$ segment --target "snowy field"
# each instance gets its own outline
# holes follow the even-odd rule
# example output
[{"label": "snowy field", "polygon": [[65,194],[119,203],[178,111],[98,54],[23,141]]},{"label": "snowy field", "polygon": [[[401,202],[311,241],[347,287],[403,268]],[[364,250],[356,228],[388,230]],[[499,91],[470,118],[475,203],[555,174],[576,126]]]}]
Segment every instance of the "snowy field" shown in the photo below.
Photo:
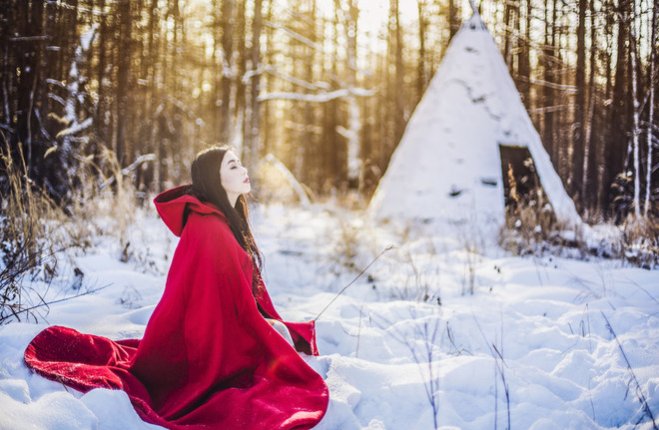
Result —
[{"label": "snowy field", "polygon": [[[385,253],[321,315],[317,322],[320,357],[305,358],[326,380],[331,392],[330,409],[318,429],[553,429],[654,428],[650,415],[659,416],[659,272],[625,267],[617,260],[582,261],[553,257],[515,257],[489,245],[484,248],[466,235],[367,226],[358,215],[315,207],[305,210],[270,206],[252,211],[256,237],[265,258],[265,279],[276,305],[286,320],[314,319],[342,288],[391,243],[395,247]],[[118,261],[123,249],[113,239],[99,238],[92,251],[69,260],[59,268],[71,274],[47,287],[33,280],[32,288],[45,292],[50,300],[94,289],[98,292],[51,305],[46,322],[116,339],[140,337],[164,287],[166,272],[177,241],[153,214],[136,216],[126,264]],[[28,341],[48,324],[13,323],[0,328],[0,429],[82,429],[117,430],[157,428],[140,421],[123,392],[99,389],[83,394],[29,372],[21,358]],[[73,276],[75,266],[85,275]]]}]

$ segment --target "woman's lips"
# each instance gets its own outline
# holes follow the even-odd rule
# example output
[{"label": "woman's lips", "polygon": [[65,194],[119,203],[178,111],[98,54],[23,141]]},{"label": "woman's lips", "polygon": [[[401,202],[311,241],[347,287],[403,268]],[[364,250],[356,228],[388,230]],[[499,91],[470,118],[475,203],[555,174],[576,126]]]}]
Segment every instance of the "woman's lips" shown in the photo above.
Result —
[{"label": "woman's lips", "polygon": [[249,177],[247,178],[242,182],[245,183],[249,183],[250,181]]}]

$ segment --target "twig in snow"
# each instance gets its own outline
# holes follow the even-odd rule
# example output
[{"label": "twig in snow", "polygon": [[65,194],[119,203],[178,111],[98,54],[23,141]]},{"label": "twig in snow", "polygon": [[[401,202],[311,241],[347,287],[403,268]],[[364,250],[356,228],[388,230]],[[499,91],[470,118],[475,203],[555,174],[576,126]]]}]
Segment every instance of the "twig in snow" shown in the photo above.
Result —
[{"label": "twig in snow", "polygon": [[593,421],[597,422],[596,415],[594,405],[592,397],[591,384],[591,379],[589,374],[588,382],[589,402],[590,402],[593,419]]},{"label": "twig in snow", "polygon": [[474,355],[470,351],[462,347],[458,347],[456,341],[453,331],[450,326],[449,321],[447,321],[446,324],[446,331],[447,337],[456,354],[459,355],[463,355],[461,354],[466,353],[470,355]]},{"label": "twig in snow", "polygon": [[383,254],[392,249],[393,249],[393,245],[389,245],[380,252],[367,266],[363,268],[357,276],[334,296],[334,297],[319,313],[314,319],[316,322],[320,317],[339,296],[340,296],[365,273],[367,269],[379,259]]},{"label": "twig in snow", "polygon": [[109,287],[113,284],[109,284],[102,287],[90,290],[70,296],[48,302],[43,301],[41,297],[42,303],[26,308],[22,309],[14,313],[17,314],[33,311],[35,309],[40,308],[45,306],[48,307],[53,304],[62,302],[74,299],[83,296],[95,293]]},{"label": "twig in snow", "polygon": [[[533,260],[535,270],[538,280],[540,286],[544,286],[544,284],[542,280],[542,277],[539,270],[538,265],[538,259],[534,254],[532,258]],[[546,268],[545,270],[545,275],[546,273]]]},{"label": "twig in snow", "polygon": [[636,395],[642,406],[644,413],[652,420],[652,428],[655,430],[659,430],[652,412],[644,395],[638,380],[627,356],[611,324],[602,310],[601,313],[606,323],[606,326],[608,330],[614,338],[617,344],[623,358],[624,359],[631,376],[630,382],[632,381],[635,383]]},{"label": "twig in snow", "polygon": [[360,342],[361,329],[362,323],[363,309],[363,305],[362,305],[359,310],[359,319],[357,337],[357,342],[356,346],[355,355],[356,359],[358,357]]},{"label": "twig in snow", "polygon": [[[590,322],[589,313],[589,307],[587,302],[586,305],[586,312],[585,310],[586,318],[586,322],[587,326],[588,334],[589,351],[592,355],[593,350],[591,334]],[[585,333],[584,331],[583,337],[585,337]]]},{"label": "twig in snow", "polygon": [[[408,348],[412,355],[413,359],[417,365],[421,374],[427,399],[432,411],[433,425],[434,430],[439,428],[438,420],[439,414],[439,389],[440,385],[439,372],[437,367],[438,361],[435,355],[437,336],[441,323],[440,318],[433,315],[429,318],[425,318],[421,326],[414,324],[414,336],[411,337],[401,330],[395,329],[388,332],[393,338]],[[423,349],[418,352],[416,342],[419,338],[423,343]],[[418,319],[413,307],[409,312],[413,320]],[[393,327],[392,323],[382,316],[378,317],[386,322],[389,326]],[[424,367],[427,372],[427,379],[424,373]],[[382,328],[384,327],[376,321],[376,324]]]},{"label": "twig in snow", "polygon": [[495,430],[498,428],[498,381],[497,376],[499,376],[503,385],[507,411],[507,423],[506,430],[511,430],[510,398],[510,392],[505,373],[505,366],[507,366],[504,359],[503,350],[503,321],[501,325],[501,332],[500,336],[501,346],[497,347],[496,343],[490,343],[484,333],[478,321],[474,315],[473,317],[475,322],[480,333],[490,352],[490,355],[494,358],[495,364],[495,402],[494,406],[495,410],[494,423]]},{"label": "twig in snow", "polygon": [[628,277],[626,277],[626,280],[643,292],[654,302],[658,305],[659,305],[659,300],[652,295],[648,290],[642,287],[639,283]]}]

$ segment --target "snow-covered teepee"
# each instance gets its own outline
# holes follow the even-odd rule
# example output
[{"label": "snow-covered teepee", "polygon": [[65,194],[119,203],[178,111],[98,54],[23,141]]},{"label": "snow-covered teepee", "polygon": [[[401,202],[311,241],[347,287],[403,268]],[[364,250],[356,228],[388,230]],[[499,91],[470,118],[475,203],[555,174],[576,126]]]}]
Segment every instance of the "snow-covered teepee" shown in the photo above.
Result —
[{"label": "snow-covered teepee", "polygon": [[370,203],[369,212],[376,219],[418,219],[426,221],[441,220],[496,225],[502,225],[505,219],[504,191],[500,152],[500,145],[528,148],[533,159],[537,174],[558,220],[576,229],[584,225],[553,166],[527,113],[497,45],[475,9],[472,17],[464,23],[449,45],[444,58],[423,97],[409,121],[406,130]]}]

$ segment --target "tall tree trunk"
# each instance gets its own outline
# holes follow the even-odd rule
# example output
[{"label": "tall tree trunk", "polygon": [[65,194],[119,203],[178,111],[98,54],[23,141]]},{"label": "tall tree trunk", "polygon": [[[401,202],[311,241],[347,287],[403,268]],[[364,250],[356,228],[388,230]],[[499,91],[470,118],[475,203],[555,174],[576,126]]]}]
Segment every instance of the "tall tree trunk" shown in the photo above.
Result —
[{"label": "tall tree trunk", "polygon": [[[0,54],[1,58],[0,75],[0,122],[4,129],[8,130],[12,129],[13,119],[12,110],[9,103],[13,103],[11,96],[13,93],[13,77],[15,72],[12,70],[13,57],[10,53],[10,41],[12,26],[8,25],[4,25],[0,27]],[[15,7],[14,0],[11,0],[11,3],[0,9],[0,21],[7,23],[16,21],[16,17],[14,14]]]},{"label": "tall tree trunk", "polygon": [[95,116],[95,123],[97,127],[97,134],[101,144],[107,143],[107,122],[105,116],[106,105],[105,82],[105,73],[107,57],[107,14],[105,13],[106,7],[106,0],[99,0],[99,9],[101,13],[100,17],[98,53],[97,57],[98,59],[96,75],[97,83],[97,100]]},{"label": "tall tree trunk", "polygon": [[[347,164],[346,168],[349,183],[351,187],[357,189],[361,188],[359,181],[362,176],[362,169],[361,138],[362,116],[356,96],[351,96],[346,99],[348,116],[347,121],[347,135],[345,136],[347,141]],[[357,46],[359,11],[357,6],[354,0],[346,0],[347,11],[344,10],[343,16],[345,35],[347,42],[347,56],[346,85],[351,91],[357,86],[357,57],[358,53]]]},{"label": "tall tree trunk", "polygon": [[[144,97],[145,101],[144,114],[147,123],[143,149],[144,153],[154,153],[156,146],[155,138],[156,140],[157,120],[155,114],[157,107],[158,100],[157,91],[157,69],[156,65],[159,57],[159,52],[158,45],[156,41],[156,32],[159,28],[157,10],[157,4],[158,0],[150,0],[147,11],[148,22],[147,23],[147,36],[145,62],[143,76],[147,83],[147,87]],[[144,190],[151,190],[154,185],[154,163],[148,163],[138,170],[138,186],[142,186]]]},{"label": "tall tree trunk", "polygon": [[609,210],[613,209],[611,206],[612,196],[610,188],[618,174],[622,173],[627,159],[627,151],[628,133],[630,129],[629,112],[629,83],[628,62],[629,50],[628,46],[629,32],[630,0],[620,0],[616,15],[617,23],[617,50],[614,83],[611,100],[612,105],[608,122],[608,132],[609,140],[606,147],[604,165],[605,171],[603,185],[605,187],[603,208]]},{"label": "tall tree trunk", "polygon": [[[417,99],[420,100],[423,95],[427,83],[426,68],[426,24],[427,26],[426,17],[426,0],[417,0],[417,5],[419,25],[419,56],[417,74]],[[449,0],[449,4],[451,4],[453,0]]]},{"label": "tall tree trunk", "polygon": [[[566,124],[570,124],[571,118],[569,105],[557,111],[556,119],[556,130],[555,137],[557,157],[557,169],[561,178],[567,178],[567,185],[571,179],[571,173],[568,148],[571,142],[571,137],[569,131],[569,127],[566,128]],[[569,42],[570,38],[567,29],[567,17],[569,13],[567,4],[562,3],[560,12],[559,29],[557,36],[557,52],[558,82],[563,89],[570,84],[569,68],[565,59],[570,49]],[[566,98],[565,91],[561,89],[560,99],[565,100]]]},{"label": "tall tree trunk", "polygon": [[[635,217],[639,219],[641,214],[640,201],[640,179],[641,173],[640,169],[639,138],[640,133],[639,116],[640,105],[638,97],[638,65],[639,61],[638,57],[637,40],[636,17],[634,12],[632,12],[630,26],[630,49],[631,53],[630,57],[631,63],[632,87],[632,101],[633,111],[632,116],[633,120],[632,127],[632,144],[634,172],[633,203]],[[632,0],[632,11],[635,11],[635,0]]]},{"label": "tall tree trunk", "polygon": [[[17,94],[18,102],[15,112],[16,118],[16,130],[18,142],[22,143],[29,173],[38,184],[43,184],[47,174],[39,163],[45,149],[40,148],[36,125],[37,116],[35,110],[39,107],[41,74],[40,66],[41,58],[41,45],[44,41],[40,39],[43,29],[43,2],[37,0],[30,2],[30,8],[25,5],[18,5],[18,20],[19,26],[14,43],[16,66],[14,72],[17,77]],[[51,194],[61,197],[63,193],[63,184],[57,183],[51,183]]]},{"label": "tall tree trunk", "polygon": [[235,0],[222,0],[222,9],[221,22],[222,32],[221,43],[222,47],[221,88],[221,102],[219,110],[219,118],[218,122],[219,130],[219,137],[221,144],[229,144],[231,136],[231,98],[232,82],[234,78],[233,43],[233,17]]},{"label": "tall tree trunk", "polygon": [[[61,81],[63,77],[58,75],[60,58],[63,54],[63,50],[60,42],[57,37],[58,35],[58,27],[60,23],[57,22],[58,10],[58,5],[54,2],[48,2],[46,5],[46,25],[44,30],[50,39],[46,48],[45,59],[46,64],[44,68],[45,78]],[[46,97],[45,102],[45,112],[59,112],[58,104],[52,97]],[[48,127],[49,131],[52,128]]]},{"label": "tall tree trunk", "polygon": [[572,172],[571,193],[575,198],[578,207],[583,205],[580,204],[583,197],[581,194],[582,187],[584,183],[584,168],[583,168],[585,153],[584,143],[585,131],[585,98],[586,86],[585,82],[586,72],[585,60],[586,52],[585,42],[586,24],[586,14],[588,6],[588,0],[578,0],[577,51],[576,82],[576,94],[574,114],[573,154],[572,155]]},{"label": "tall tree trunk", "polygon": [[394,147],[398,144],[403,134],[405,125],[404,108],[404,75],[403,50],[402,27],[400,21],[399,0],[391,0],[393,17],[395,49],[394,47],[395,65],[395,74],[393,94],[394,96],[394,122],[395,126],[393,143]]},{"label": "tall tree trunk", "polygon": [[513,67],[512,66],[512,40],[513,36],[512,31],[512,26],[514,6],[513,5],[517,0],[512,0],[504,2],[504,50],[503,54],[505,61],[509,68]]},{"label": "tall tree trunk", "polygon": [[530,78],[531,74],[530,55],[531,29],[532,5],[532,0],[526,0],[525,24],[524,35],[519,37],[520,43],[518,58],[518,67],[517,80],[520,94],[527,109],[531,108],[531,101]]},{"label": "tall tree trunk", "polygon": [[450,41],[459,29],[460,25],[460,21],[459,14],[460,12],[458,7],[456,4],[456,0],[448,0],[449,34],[449,39]]},{"label": "tall tree trunk", "polygon": [[659,6],[655,2],[652,8],[650,47],[650,66],[648,82],[649,88],[649,106],[647,132],[646,138],[647,148],[646,171],[646,182],[644,202],[644,216],[647,217],[650,210],[651,203],[652,179],[653,142],[654,112],[654,96],[656,84],[655,85],[656,56],[657,52],[656,49],[658,43],[657,36],[657,10]]},{"label": "tall tree trunk", "polygon": [[65,77],[68,70],[70,58],[72,60],[77,40],[78,14],[78,0],[66,1],[66,7],[60,7],[61,18],[60,23],[61,27],[61,47],[64,53],[59,64],[59,76]]},{"label": "tall tree trunk", "polygon": [[[308,151],[303,159],[304,165],[317,167],[322,163],[320,143],[320,138],[315,131],[314,125],[316,120],[316,107],[310,104],[305,107],[304,114],[303,140],[306,144]],[[318,54],[314,48],[306,45],[302,50],[306,51],[304,66],[304,80],[309,83],[315,82],[316,78],[315,63],[318,59]],[[307,25],[305,27],[308,32],[306,35],[311,42],[316,43],[318,36],[316,27],[317,9],[317,0],[307,0],[309,9]],[[318,169],[306,169],[308,175],[311,179],[311,183],[320,188],[324,179],[318,173]]]},{"label": "tall tree trunk", "polygon": [[131,44],[132,14],[130,1],[122,1],[118,5],[120,32],[120,39],[118,52],[117,87],[117,107],[116,114],[117,118],[116,129],[116,138],[114,148],[119,163],[123,165],[127,161],[127,124],[131,109],[129,101],[129,82],[131,70]]},{"label": "tall tree trunk", "polygon": [[[271,152],[271,108],[269,103],[264,103],[262,107],[263,113],[263,120],[262,135],[263,139],[262,148],[262,153],[267,154]],[[273,29],[269,25],[265,30],[265,65],[269,67],[272,63],[273,59]],[[273,16],[273,3],[275,0],[267,0],[266,15],[266,22],[272,22]],[[266,87],[265,88],[266,92],[271,90],[270,86],[271,78],[270,76],[266,76],[263,83]]]},{"label": "tall tree trunk", "polygon": [[[554,46],[555,40],[555,21],[550,19],[550,0],[545,0],[544,15],[545,19],[544,38],[544,43],[541,60],[543,71],[543,77],[545,84],[542,88],[544,109],[543,116],[543,140],[544,146],[549,154],[553,163],[557,162],[554,152],[553,131],[554,114],[553,112],[555,100],[554,99],[554,90],[551,84],[554,78],[555,58],[555,51]],[[554,15],[556,0],[552,0],[551,5],[552,15]]]},{"label": "tall tree trunk", "polygon": [[[609,102],[601,114],[602,122],[602,130],[600,134],[601,147],[599,153],[599,180],[597,194],[597,207],[604,217],[608,217],[608,195],[610,183],[608,181],[609,168],[606,164],[609,147],[611,140],[608,134],[611,131],[609,123],[613,106]],[[608,101],[612,101],[613,87],[613,59],[614,39],[615,9],[613,5],[613,0],[603,0],[602,6],[604,18],[604,35],[606,43],[606,49],[604,55],[604,63],[605,85],[603,98]]]},{"label": "tall tree trunk", "polygon": [[[339,115],[340,105],[340,100],[332,100],[324,105],[323,133],[325,144],[325,148],[321,151],[327,158],[328,162],[323,170],[327,176],[333,178],[330,184],[324,184],[324,186],[330,185],[336,189],[342,190],[346,188],[347,183],[346,176],[346,142],[338,133],[340,121]],[[346,51],[343,47],[346,45],[340,43],[341,35],[341,27],[346,24],[342,15],[342,4],[341,0],[333,0],[334,7],[331,33],[332,37],[330,44],[331,48],[331,55],[326,60],[326,67],[332,76],[339,76],[339,65],[341,54]]]},{"label": "tall tree trunk", "polygon": [[237,10],[237,16],[234,43],[237,43],[237,75],[234,80],[235,95],[232,118],[235,118],[236,125],[235,129],[243,136],[236,136],[235,141],[239,142],[236,149],[241,150],[243,155],[250,151],[249,147],[245,147],[249,125],[249,115],[246,111],[249,102],[245,99],[248,95],[247,84],[242,80],[247,71],[247,63],[252,51],[247,51],[248,26],[246,13],[247,11],[247,1],[241,0],[237,0],[236,6]]},{"label": "tall tree trunk", "polygon": [[248,156],[246,162],[251,171],[255,171],[257,163],[260,157],[260,109],[260,105],[258,98],[260,91],[260,78],[261,58],[260,40],[262,28],[262,0],[254,0],[254,12],[253,14],[250,65],[253,72],[250,82],[249,106],[247,110],[249,114],[247,125],[245,148]]},{"label": "tall tree trunk", "polygon": [[590,42],[588,92],[588,117],[586,121],[585,150],[584,179],[581,193],[584,206],[592,211],[595,207],[596,203],[596,198],[599,186],[599,176],[600,171],[599,166],[601,161],[600,152],[601,147],[600,143],[599,122],[595,114],[595,108],[597,96],[597,88],[595,83],[597,64],[597,58],[599,54],[598,45],[598,38],[596,20],[595,2],[591,0],[589,3],[590,25]]}]

